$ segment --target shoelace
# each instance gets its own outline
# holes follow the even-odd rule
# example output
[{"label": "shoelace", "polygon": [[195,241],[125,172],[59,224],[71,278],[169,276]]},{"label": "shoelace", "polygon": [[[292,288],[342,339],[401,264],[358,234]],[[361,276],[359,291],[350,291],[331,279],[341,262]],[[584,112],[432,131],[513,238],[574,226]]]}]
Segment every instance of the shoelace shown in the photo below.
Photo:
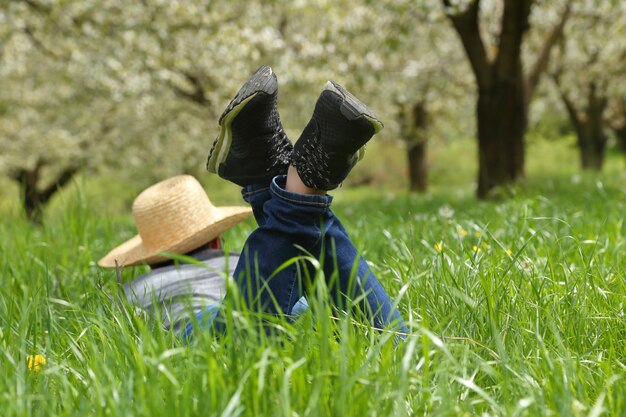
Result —
[{"label": "shoelace", "polygon": [[271,163],[266,169],[266,172],[270,172],[276,168],[281,168],[285,165],[289,164],[292,151],[292,146],[282,126],[279,122],[270,142],[270,154],[273,157]]}]

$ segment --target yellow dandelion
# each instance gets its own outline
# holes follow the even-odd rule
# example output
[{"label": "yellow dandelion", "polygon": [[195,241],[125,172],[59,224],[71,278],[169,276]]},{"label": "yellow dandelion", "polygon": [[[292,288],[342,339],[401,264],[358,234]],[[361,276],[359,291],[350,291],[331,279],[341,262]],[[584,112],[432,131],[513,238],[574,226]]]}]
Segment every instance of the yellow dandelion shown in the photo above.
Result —
[{"label": "yellow dandelion", "polygon": [[507,255],[511,256],[513,252],[512,251],[510,248],[507,248],[505,251]]},{"label": "yellow dandelion", "polygon": [[480,253],[481,251],[481,249],[475,245],[472,248],[473,252],[476,253]]},{"label": "yellow dandelion", "polygon": [[482,242],[482,245],[481,246],[485,249],[487,249],[489,246],[487,242]]},{"label": "yellow dandelion", "polygon": [[27,358],[27,364],[29,369],[34,372],[39,372],[46,363],[46,359],[41,355],[39,354],[35,354],[37,355],[29,355]]},{"label": "yellow dandelion", "polygon": [[476,231],[474,234],[474,235],[476,238],[480,238],[482,234],[480,233],[482,232]]},{"label": "yellow dandelion", "polygon": [[443,248],[443,242],[441,241],[434,243],[433,248],[434,248],[436,252],[442,252]]},{"label": "yellow dandelion", "polygon": [[464,237],[468,235],[468,231],[462,228],[461,227],[458,231],[458,235],[461,237]]}]

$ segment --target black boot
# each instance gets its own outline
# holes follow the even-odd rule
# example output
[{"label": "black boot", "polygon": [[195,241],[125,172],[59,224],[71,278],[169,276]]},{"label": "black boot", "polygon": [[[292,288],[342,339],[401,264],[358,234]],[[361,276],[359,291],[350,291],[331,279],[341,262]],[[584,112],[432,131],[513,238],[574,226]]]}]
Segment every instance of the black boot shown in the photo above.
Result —
[{"label": "black boot", "polygon": [[207,170],[241,186],[268,181],[276,175],[286,174],[293,146],[283,130],[277,108],[277,78],[270,67],[262,66],[249,78],[226,108],[219,120],[221,130],[210,151],[207,163]]},{"label": "black boot", "polygon": [[312,188],[323,190],[330,190],[339,186],[353,167],[364,155],[364,145],[369,141],[371,137],[382,129],[383,125],[376,115],[360,101],[337,83],[329,81],[317,101],[312,117],[294,147],[291,161],[305,185]]}]

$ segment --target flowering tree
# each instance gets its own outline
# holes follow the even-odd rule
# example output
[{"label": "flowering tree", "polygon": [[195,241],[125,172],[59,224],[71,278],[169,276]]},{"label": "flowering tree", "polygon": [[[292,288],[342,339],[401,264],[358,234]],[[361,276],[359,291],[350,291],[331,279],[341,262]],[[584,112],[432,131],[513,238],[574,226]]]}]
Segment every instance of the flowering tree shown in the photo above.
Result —
[{"label": "flowering tree", "polygon": [[593,2],[581,2],[576,4],[573,10],[573,17],[565,32],[564,40],[553,64],[552,76],[570,120],[575,129],[582,169],[602,170],[608,137],[608,121],[611,106],[616,114],[613,117],[618,138],[620,130],[620,102],[626,92],[623,85],[626,74],[624,63],[626,59],[626,47],[622,42],[626,29],[626,14],[614,12],[619,9],[621,2],[607,1],[600,4]]},{"label": "flowering tree", "polygon": [[129,4],[123,1],[86,2],[82,1],[52,2],[22,0],[0,7],[0,17],[4,22],[0,84],[0,144],[3,150],[0,160],[0,169],[20,183],[26,215],[38,221],[41,207],[80,170],[90,170],[122,167],[126,169],[141,168],[145,177],[154,179],[180,172],[195,173],[201,171],[211,139],[207,134],[206,119],[216,119],[216,102],[221,107],[225,90],[232,91],[230,72],[250,64],[246,54],[261,51],[267,37],[235,31],[237,19],[264,20],[251,17],[259,10],[225,2],[193,2],[185,5],[146,1]]},{"label": "flowering tree", "polygon": [[433,135],[445,135],[444,129],[452,124],[455,114],[457,121],[461,120],[463,104],[475,94],[465,76],[470,70],[464,64],[451,66],[449,62],[462,62],[462,50],[454,43],[454,32],[444,25],[446,17],[440,8],[426,3],[417,6],[415,2],[381,1],[377,3],[375,12],[378,20],[378,30],[383,33],[378,44],[378,49],[383,65],[381,78],[389,81],[385,85],[388,103],[396,108],[396,129],[406,149],[410,191],[425,191],[427,187],[428,167],[427,149],[429,137]]},{"label": "flowering tree", "polygon": [[[443,24],[445,16],[440,8],[431,4],[400,0],[383,0],[378,2],[358,2],[350,1],[291,3],[282,9],[284,26],[282,32],[285,48],[282,70],[294,74],[287,82],[304,89],[320,84],[329,77],[337,77],[375,109],[386,125],[383,135],[386,139],[399,138],[406,151],[410,190],[423,191],[427,188],[427,145],[429,136],[447,134],[453,122],[464,118],[445,117],[458,112],[462,117],[465,101],[474,91],[465,81],[467,70],[465,63],[451,66],[449,61],[460,62],[463,53],[453,41],[454,32]],[[310,15],[323,15],[326,25],[319,25]]]},{"label": "flowering tree", "polygon": [[[536,48],[536,55],[528,73],[523,70],[523,45],[526,34],[533,23],[531,16],[540,19],[545,13],[533,9],[538,6],[535,1],[504,0],[500,2],[475,0],[467,1],[442,0],[447,14],[462,43],[475,77],[478,90],[478,98],[476,107],[479,153],[479,166],[477,195],[483,199],[496,186],[515,181],[524,175],[525,147],[524,138],[527,126],[528,105],[548,63],[551,50],[559,39],[570,13],[570,4],[569,0],[551,30],[545,32],[541,45]],[[544,2],[540,2],[542,7],[550,7]],[[481,22],[481,13],[487,15]]]},{"label": "flowering tree", "polygon": [[[88,163],[89,154],[99,147],[89,145],[94,138],[97,145],[107,134],[109,129],[108,119],[112,109],[110,105],[99,98],[80,74],[69,73],[60,61],[50,56],[52,52],[43,48],[32,35],[28,26],[14,26],[9,28],[3,47],[0,68],[0,146],[3,150],[0,156],[0,168],[19,183],[25,212],[29,218],[35,221],[40,221],[40,209],[60,187],[68,183],[77,171]],[[83,88],[75,88],[76,83]]]},{"label": "flowering tree", "polygon": [[[60,76],[68,79],[65,89],[96,96],[100,105],[110,104],[111,110],[88,113],[95,121],[100,115],[107,118],[94,124],[94,131],[82,130],[81,148],[68,143],[54,148],[70,150],[64,164],[56,157],[47,158],[68,166],[70,173],[87,164],[92,168],[123,166],[127,169],[167,158],[167,162],[150,169],[156,175],[165,169],[196,173],[201,170],[213,136],[205,120],[214,120],[246,74],[262,63],[271,63],[281,78],[281,98],[287,96],[288,106],[281,106],[288,127],[304,125],[313,99],[306,91],[319,91],[326,79],[334,77],[352,79],[352,87],[377,109],[383,109],[383,119],[390,122],[386,131],[402,138],[407,147],[412,189],[424,189],[426,185],[425,137],[430,113],[441,112],[447,71],[445,63],[449,56],[460,51],[448,40],[451,30],[440,31],[443,15],[440,8],[416,6],[411,2],[386,1],[376,5],[365,2],[306,2],[276,1],[263,4],[196,0],[184,4],[153,1],[127,3],[122,0],[46,2],[39,0],[22,0],[10,9],[19,30],[30,43],[30,65],[57,66]],[[107,143],[100,148],[98,161],[80,156],[92,153],[93,142]],[[314,14],[323,14],[330,24],[319,26],[309,17]],[[66,100],[64,107],[85,110],[85,102]],[[47,97],[57,99],[58,91],[51,89]],[[26,169],[35,170],[37,163],[29,162]],[[45,126],[47,122],[41,121],[32,125]],[[95,141],[96,133],[106,136]]]},{"label": "flowering tree", "polygon": [[[478,92],[477,120],[480,155],[479,196],[484,196],[494,186],[517,178],[523,171],[523,136],[528,102],[548,61],[550,51],[562,32],[569,10],[561,1],[556,6],[546,0],[536,0],[538,6],[520,7],[528,2],[486,0],[469,2],[445,1],[446,7],[406,0],[357,1],[337,0],[246,2],[223,0],[189,0],[184,2],[105,0],[17,0],[0,5],[0,167],[20,183],[26,211],[34,218],[42,205],[77,172],[123,168],[128,173],[141,171],[141,177],[150,182],[177,173],[199,174],[203,169],[207,153],[218,128],[216,119],[246,76],[260,64],[271,64],[279,75],[281,112],[288,132],[299,132],[310,116],[317,95],[328,78],[336,78],[377,111],[387,126],[382,136],[399,139],[406,146],[411,189],[426,189],[428,137],[451,134],[451,123],[467,128],[467,103]],[[536,56],[527,76],[521,70],[522,55]],[[468,60],[464,60],[454,30],[460,35]],[[324,26],[310,16],[324,16]],[[454,28],[441,24],[449,18]]]},{"label": "flowering tree", "polygon": [[623,97],[618,97],[615,101],[614,107],[612,112],[613,114],[610,121],[610,127],[613,131],[617,141],[620,148],[626,157],[626,95],[621,96]]}]

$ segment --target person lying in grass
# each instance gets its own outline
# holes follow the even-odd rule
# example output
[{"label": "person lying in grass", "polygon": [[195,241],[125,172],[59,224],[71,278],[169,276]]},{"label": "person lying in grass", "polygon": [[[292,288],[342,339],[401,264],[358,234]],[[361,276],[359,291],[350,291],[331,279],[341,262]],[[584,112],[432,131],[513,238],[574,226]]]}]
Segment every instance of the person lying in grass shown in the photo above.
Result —
[{"label": "person lying in grass", "polygon": [[[149,311],[156,307],[160,309],[164,327],[182,335],[190,321],[190,317],[202,313],[207,309],[216,310],[226,291],[225,274],[232,275],[239,258],[237,253],[226,254],[222,249],[220,235],[253,214],[249,207],[217,207],[213,205],[200,183],[193,176],[183,175],[164,180],[148,188],[138,195],[133,204],[133,215],[138,232],[136,236],[113,249],[97,263],[101,266],[109,268],[126,267],[145,264],[150,266],[151,271],[124,285],[123,289],[128,301],[144,310]],[[180,264],[169,258],[166,253],[181,254],[195,259],[198,264],[186,263]],[[303,298],[293,313],[305,310],[308,306]]]},{"label": "person lying in grass", "polygon": [[[226,108],[219,121],[221,130],[209,153],[206,169],[242,187],[243,198],[251,207],[258,226],[247,239],[241,254],[232,254],[226,259],[216,240],[220,234],[250,214],[247,208],[215,208],[187,177],[177,177],[147,189],[136,199],[133,209],[139,235],[113,250],[98,263],[102,266],[149,264],[153,271],[124,286],[127,298],[145,309],[154,299],[170,308],[165,324],[188,338],[195,329],[182,309],[182,300],[190,298],[196,322],[211,323],[218,328],[224,328],[218,305],[224,290],[223,276],[217,272],[229,269],[246,303],[251,310],[272,314],[290,314],[306,305],[305,299],[316,273],[314,265],[306,262],[287,262],[296,257],[312,255],[319,259],[332,300],[338,309],[350,308],[354,299],[375,327],[382,329],[391,326],[403,332],[407,330],[402,318],[382,286],[358,252],[341,223],[330,208],[332,198],[327,191],[337,188],[364,154],[364,146],[383,126],[374,113],[337,83],[329,81],[318,98],[312,117],[294,147],[283,130],[277,108],[277,78],[269,66],[261,66],[244,84]],[[161,252],[184,253],[205,263],[209,269],[186,265],[169,265]],[[173,187],[176,193],[166,197]]]}]

